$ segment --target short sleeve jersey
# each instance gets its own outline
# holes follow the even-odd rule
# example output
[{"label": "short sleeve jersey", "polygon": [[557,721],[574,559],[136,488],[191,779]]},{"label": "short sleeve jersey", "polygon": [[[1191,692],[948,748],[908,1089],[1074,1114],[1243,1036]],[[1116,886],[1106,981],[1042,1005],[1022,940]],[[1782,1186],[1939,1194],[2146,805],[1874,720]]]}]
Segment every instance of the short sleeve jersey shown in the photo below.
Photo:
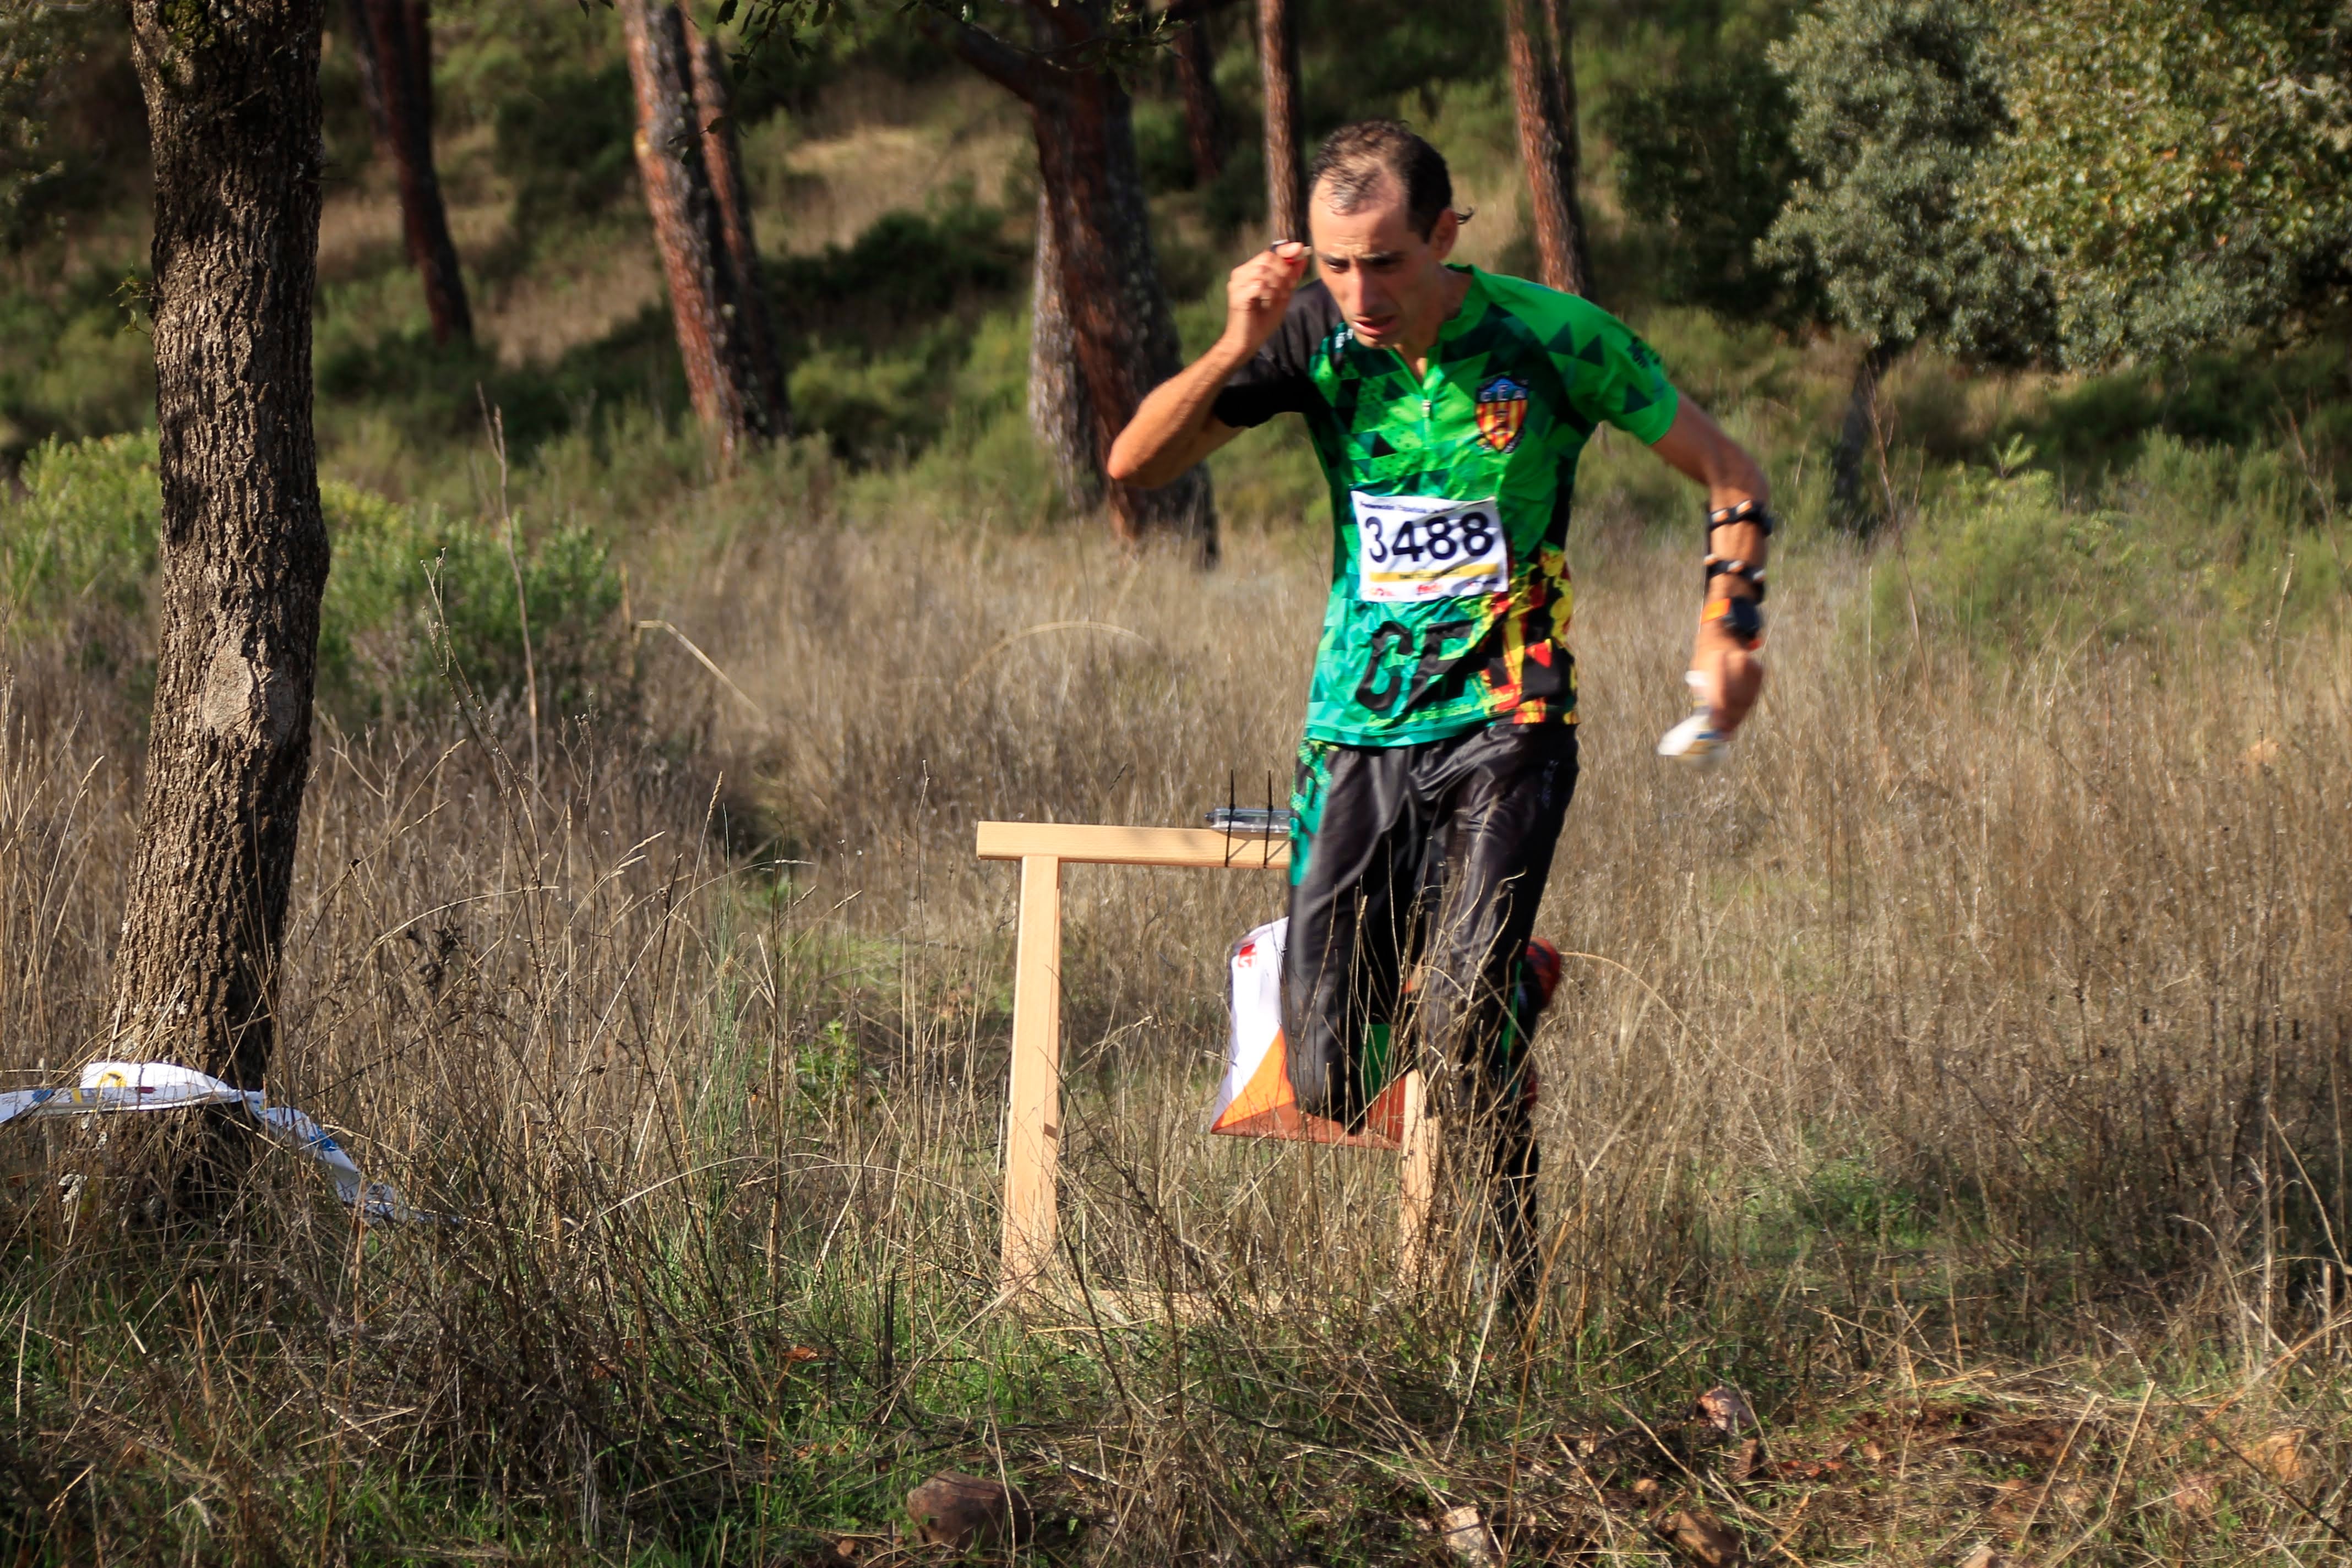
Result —
[{"label": "short sleeve jersey", "polygon": [[1333,579],[1310,693],[1306,734],[1347,744],[1389,746],[1442,739],[1496,722],[1574,721],[1575,681],[1565,638],[1573,605],[1565,546],[1576,466],[1588,438],[1603,420],[1652,445],[1673,425],[1678,401],[1654,352],[1619,320],[1582,299],[1515,279],[1465,268],[1470,286],[1416,378],[1400,353],[1360,344],[1320,280],[1298,289],[1276,333],[1218,395],[1213,413],[1229,426],[1254,426],[1284,411],[1302,414],[1330,487],[1334,529]]}]

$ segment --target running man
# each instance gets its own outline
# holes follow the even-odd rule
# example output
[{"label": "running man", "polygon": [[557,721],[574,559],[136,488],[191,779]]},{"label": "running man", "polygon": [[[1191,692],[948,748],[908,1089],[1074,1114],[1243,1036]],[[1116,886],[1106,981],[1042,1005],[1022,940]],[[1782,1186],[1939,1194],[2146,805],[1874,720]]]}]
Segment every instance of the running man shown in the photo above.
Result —
[{"label": "running man", "polygon": [[1603,420],[1637,438],[1707,490],[1706,586],[1693,658],[1694,682],[1728,737],[1759,694],[1768,484],[1758,463],[1666,380],[1656,353],[1620,321],[1586,300],[1448,261],[1461,226],[1444,157],[1401,123],[1371,120],[1334,132],[1310,170],[1310,245],[1282,241],[1232,271],[1224,333],[1208,353],[1146,398],[1108,457],[1114,479],[1145,487],[1165,484],[1244,430],[1287,411],[1303,416],[1331,489],[1334,569],[1297,772],[1283,1004],[1290,1079],[1303,1109],[1353,1125],[1381,1085],[1365,1080],[1370,1032],[1412,1005],[1420,1049],[1458,1064],[1437,1100],[1446,1129],[1473,1131],[1493,1196],[1507,1275],[1523,1290],[1532,1257],[1534,1153],[1521,966],[1578,767],[1567,537],[1577,458]]}]

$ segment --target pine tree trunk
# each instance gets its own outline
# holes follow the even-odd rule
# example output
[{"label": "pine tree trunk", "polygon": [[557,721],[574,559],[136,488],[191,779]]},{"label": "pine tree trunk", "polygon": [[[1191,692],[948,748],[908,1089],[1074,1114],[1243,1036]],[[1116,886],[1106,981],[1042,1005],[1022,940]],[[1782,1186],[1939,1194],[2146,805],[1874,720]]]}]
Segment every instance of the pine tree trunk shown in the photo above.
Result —
[{"label": "pine tree trunk", "polygon": [[1864,493],[1865,463],[1877,432],[1877,392],[1885,375],[1904,351],[1905,345],[1875,342],[1869,344],[1858,363],[1846,410],[1832,456],[1831,520],[1837,527],[1860,537],[1874,531],[1879,515]]},{"label": "pine tree trunk", "polygon": [[1572,21],[1566,9],[1569,0],[1503,0],[1508,58],[1516,104],[1519,147],[1529,184],[1530,207],[1543,284],[1581,296],[1591,292],[1591,270],[1578,193],[1580,149],[1572,47]]},{"label": "pine tree trunk", "polygon": [[1198,186],[1213,183],[1223,171],[1224,133],[1223,107],[1214,79],[1213,50],[1208,35],[1209,18],[1204,15],[1192,21],[1176,43],[1175,61],[1185,117],[1188,142]]},{"label": "pine tree trunk", "polygon": [[1095,443],[1095,426],[1076,355],[1076,336],[1064,294],[1062,249],[1055,227],[1053,204],[1041,193],[1037,205],[1027,412],[1035,437],[1051,458],[1061,494],[1073,511],[1088,511],[1102,500],[1101,463]]},{"label": "pine tree trunk", "polygon": [[310,310],[315,283],[322,152],[318,68],[324,0],[217,0],[196,10],[170,0],[133,0],[133,50],[147,104],[153,159],[152,310],[162,497],[160,641],[142,823],[113,976],[110,1049],[126,1056],[181,1061],[244,1087],[259,1087],[274,1045],[277,973],[308,766],[320,608],[330,553],[318,494],[312,408]]},{"label": "pine tree trunk", "polygon": [[698,33],[688,21],[694,99],[703,156],[716,208],[721,241],[732,276],[736,321],[747,385],[761,401],[753,426],[778,437],[791,433],[790,412],[778,339],[755,244],[748,189],[744,183],[723,53],[715,38]]},{"label": "pine tree trunk", "polygon": [[[976,68],[1024,100],[1031,110],[1039,164],[1042,200],[1052,208],[1039,228],[1060,250],[1061,304],[1067,316],[1092,446],[1089,460],[1108,498],[1114,532],[1130,543],[1159,531],[1190,539],[1205,565],[1218,554],[1216,514],[1207,469],[1198,466],[1162,489],[1148,490],[1110,484],[1099,466],[1147,392],[1181,369],[1181,348],[1171,307],[1158,273],[1133,135],[1131,101],[1115,75],[1097,68],[1068,68],[969,23],[950,21],[924,7],[920,23]],[[1080,54],[1105,35],[1108,0],[1025,0],[1025,19],[1057,53]]]},{"label": "pine tree trunk", "polygon": [[769,418],[781,414],[763,399],[743,343],[740,289],[720,227],[719,205],[704,160],[684,16],[668,0],[618,0],[637,115],[635,153],[660,254],[688,392],[698,418],[716,442],[722,463],[731,465],[746,444],[775,433]]},{"label": "pine tree trunk", "polygon": [[[1181,350],[1171,309],[1159,278],[1132,133],[1130,99],[1108,72],[1068,73],[1041,72],[1032,107],[1044,197],[1053,205],[1053,227],[1062,256],[1062,282],[1093,427],[1094,452],[1106,455],[1149,391],[1181,369]],[[1150,532],[1171,532],[1195,540],[1204,561],[1217,553],[1216,521],[1208,472],[1198,466],[1168,486],[1146,490],[1106,482],[1114,531],[1132,543]]]},{"label": "pine tree trunk", "polygon": [[1267,184],[1269,234],[1276,241],[1307,238],[1296,25],[1289,0],[1257,0],[1258,40],[1263,80],[1265,159]]},{"label": "pine tree trunk", "polygon": [[429,8],[427,0],[351,0],[355,48],[361,58],[363,90],[380,153],[393,164],[397,181],[406,248],[423,283],[436,342],[472,341],[470,311],[434,159]]}]

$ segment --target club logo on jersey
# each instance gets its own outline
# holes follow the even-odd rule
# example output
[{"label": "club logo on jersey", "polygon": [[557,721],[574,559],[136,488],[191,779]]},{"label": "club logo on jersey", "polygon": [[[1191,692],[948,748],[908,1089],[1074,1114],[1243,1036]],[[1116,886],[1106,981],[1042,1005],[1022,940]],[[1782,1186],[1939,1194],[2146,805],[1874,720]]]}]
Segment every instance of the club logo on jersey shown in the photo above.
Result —
[{"label": "club logo on jersey", "polygon": [[1528,391],[1524,385],[1507,376],[1497,376],[1481,386],[1476,395],[1476,418],[1480,438],[1490,449],[1500,454],[1510,454],[1518,444],[1528,411]]}]

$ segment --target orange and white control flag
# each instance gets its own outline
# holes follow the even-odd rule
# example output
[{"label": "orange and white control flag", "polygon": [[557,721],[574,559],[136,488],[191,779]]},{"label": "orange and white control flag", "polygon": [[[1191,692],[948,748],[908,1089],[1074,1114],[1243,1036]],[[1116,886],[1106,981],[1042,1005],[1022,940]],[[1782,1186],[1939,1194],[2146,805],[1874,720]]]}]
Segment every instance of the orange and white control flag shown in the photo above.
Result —
[{"label": "orange and white control flag", "polygon": [[1299,1108],[1286,1072],[1286,1047],[1281,1026],[1281,971],[1286,918],[1255,928],[1234,945],[1230,957],[1232,1016],[1225,1071],[1206,1129],[1215,1134],[1294,1140],[1391,1150],[1402,1147],[1405,1085],[1400,1076],[1374,1099],[1362,1129],[1351,1133],[1336,1121],[1306,1113]]}]

